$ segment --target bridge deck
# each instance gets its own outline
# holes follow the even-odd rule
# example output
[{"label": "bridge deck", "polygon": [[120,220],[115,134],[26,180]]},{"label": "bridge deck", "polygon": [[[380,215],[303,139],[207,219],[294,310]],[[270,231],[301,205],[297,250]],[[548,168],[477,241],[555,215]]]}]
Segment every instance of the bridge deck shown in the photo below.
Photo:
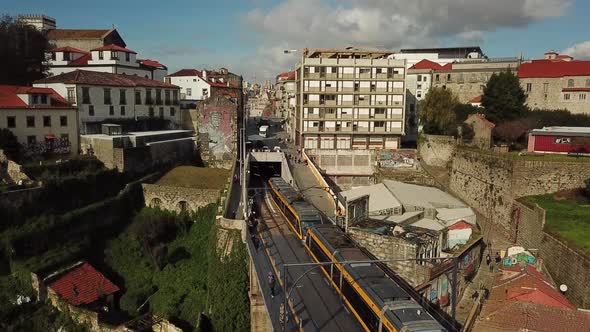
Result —
[{"label": "bridge deck", "polygon": [[[313,268],[313,270],[299,280],[289,296],[290,305],[287,309],[294,312],[295,318],[295,325],[299,325],[304,331],[358,331],[362,330],[356,319],[345,307],[337,293],[330,286],[319,268],[307,267],[289,267],[287,271],[287,290],[291,290],[295,281],[307,271]],[[259,228],[261,233],[262,246],[270,260],[274,272],[282,277],[277,278],[277,288],[281,289],[281,296],[270,300],[272,302],[283,301],[284,287],[282,278],[283,268],[283,263],[309,263],[313,262],[300,240],[293,234],[286,221],[277,208],[270,200],[269,195],[259,200],[263,222]],[[266,280],[266,274],[262,277]]]}]

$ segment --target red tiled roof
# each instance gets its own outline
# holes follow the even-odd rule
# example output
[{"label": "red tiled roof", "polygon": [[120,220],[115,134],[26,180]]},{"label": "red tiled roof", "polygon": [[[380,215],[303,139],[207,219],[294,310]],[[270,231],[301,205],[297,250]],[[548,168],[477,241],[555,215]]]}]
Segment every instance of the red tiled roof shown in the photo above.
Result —
[{"label": "red tiled roof", "polygon": [[135,51],[131,50],[128,49],[117,45],[111,44],[112,45],[108,45],[93,49],[90,51],[119,51],[129,53],[137,54]]},{"label": "red tiled roof", "polygon": [[562,88],[562,92],[590,92],[590,88]]},{"label": "red tiled roof", "polygon": [[475,97],[468,101],[470,102],[467,103],[481,103],[482,99],[482,95],[480,95]]},{"label": "red tiled roof", "polygon": [[59,52],[67,52],[84,54],[88,54],[88,52],[75,48],[67,46],[68,47],[61,47],[52,49],[46,52],[52,53]]},{"label": "red tiled roof", "polygon": [[448,227],[449,230],[456,230],[465,229],[469,229],[473,227],[472,225],[462,220],[461,220]]},{"label": "red tiled roof", "polygon": [[92,55],[89,53],[81,57],[70,62],[69,65],[70,66],[76,66],[87,65],[89,60],[93,59],[92,58]]},{"label": "red tiled roof", "polygon": [[578,60],[566,61],[542,60],[532,60],[534,61],[521,64],[518,70],[518,78],[557,78],[567,76],[590,76],[590,61],[582,61]]},{"label": "red tiled roof", "polygon": [[47,32],[47,37],[49,40],[66,39],[89,39],[102,38],[114,30],[106,29],[99,30],[77,29],[52,29]]},{"label": "red tiled roof", "polygon": [[277,78],[282,78],[288,80],[294,80],[296,76],[296,71],[288,71],[290,72],[279,73],[281,74],[277,75]]},{"label": "red tiled roof", "polygon": [[482,114],[476,113],[478,114],[473,114],[469,115],[468,119],[474,117],[480,120],[487,126],[491,128],[494,128],[496,125],[487,119],[484,114]]},{"label": "red tiled roof", "polygon": [[75,71],[42,79],[34,82],[39,84],[50,83],[82,84],[89,85],[122,86],[135,87],[133,86],[150,87],[179,88],[176,86],[171,84],[134,75],[118,74],[80,70],[75,70]]},{"label": "red tiled roof", "polygon": [[174,73],[167,75],[170,77],[193,76],[197,76],[201,78],[202,78],[202,76],[201,72],[195,69],[182,69]]},{"label": "red tiled roof", "polygon": [[77,306],[83,304],[88,304],[96,301],[103,296],[107,296],[119,291],[118,287],[96,270],[87,262],[75,267],[59,277],[58,279],[50,283],[48,287],[52,289],[71,304]]},{"label": "red tiled roof", "polygon": [[[6,85],[0,85],[0,108],[60,108],[71,107],[69,103],[53,89],[49,88],[26,87]],[[30,93],[39,94],[48,94],[52,105],[46,106],[29,106],[16,94],[32,94]]]},{"label": "red tiled roof", "polygon": [[418,70],[423,69],[429,69],[436,70],[441,69],[444,67],[443,66],[435,62],[425,59],[423,59],[409,68],[410,69],[414,69]]},{"label": "red tiled roof", "polygon": [[137,62],[138,63],[142,65],[159,69],[167,69],[167,67],[157,61],[149,59],[138,59]]}]

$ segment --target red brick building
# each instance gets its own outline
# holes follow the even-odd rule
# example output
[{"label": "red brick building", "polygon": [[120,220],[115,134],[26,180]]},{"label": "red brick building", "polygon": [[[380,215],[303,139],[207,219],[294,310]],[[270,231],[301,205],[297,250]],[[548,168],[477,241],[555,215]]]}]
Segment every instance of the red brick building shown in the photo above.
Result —
[{"label": "red brick building", "polygon": [[545,127],[541,129],[535,129],[529,134],[528,145],[528,152],[543,153],[552,153],[567,154],[571,153],[580,154],[590,154],[590,127]]}]

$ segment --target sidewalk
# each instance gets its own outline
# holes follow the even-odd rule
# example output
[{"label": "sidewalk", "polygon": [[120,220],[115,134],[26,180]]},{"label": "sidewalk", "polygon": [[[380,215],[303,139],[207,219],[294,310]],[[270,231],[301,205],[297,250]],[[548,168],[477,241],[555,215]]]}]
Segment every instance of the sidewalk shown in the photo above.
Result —
[{"label": "sidewalk", "polygon": [[290,167],[298,187],[306,200],[312,204],[318,209],[332,219],[335,215],[335,210],[334,199],[322,186],[308,167],[303,163],[299,164],[291,164]]}]

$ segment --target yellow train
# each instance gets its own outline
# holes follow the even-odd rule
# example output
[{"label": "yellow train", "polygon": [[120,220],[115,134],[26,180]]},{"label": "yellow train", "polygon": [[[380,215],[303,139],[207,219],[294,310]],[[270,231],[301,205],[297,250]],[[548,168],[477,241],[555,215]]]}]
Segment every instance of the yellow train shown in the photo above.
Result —
[{"label": "yellow train", "polygon": [[353,263],[323,265],[321,269],[333,287],[339,294],[349,309],[366,331],[400,331],[409,332],[448,331],[430,314],[397,282],[390,277],[377,264],[366,262],[374,259],[356,245],[354,241],[337,226],[330,224],[322,224],[320,213],[310,204],[305,201],[300,194],[281,178],[273,177],[268,182],[272,198],[287,220],[291,228],[298,237],[303,240],[309,253],[315,261],[320,263],[333,262],[357,262]]}]

